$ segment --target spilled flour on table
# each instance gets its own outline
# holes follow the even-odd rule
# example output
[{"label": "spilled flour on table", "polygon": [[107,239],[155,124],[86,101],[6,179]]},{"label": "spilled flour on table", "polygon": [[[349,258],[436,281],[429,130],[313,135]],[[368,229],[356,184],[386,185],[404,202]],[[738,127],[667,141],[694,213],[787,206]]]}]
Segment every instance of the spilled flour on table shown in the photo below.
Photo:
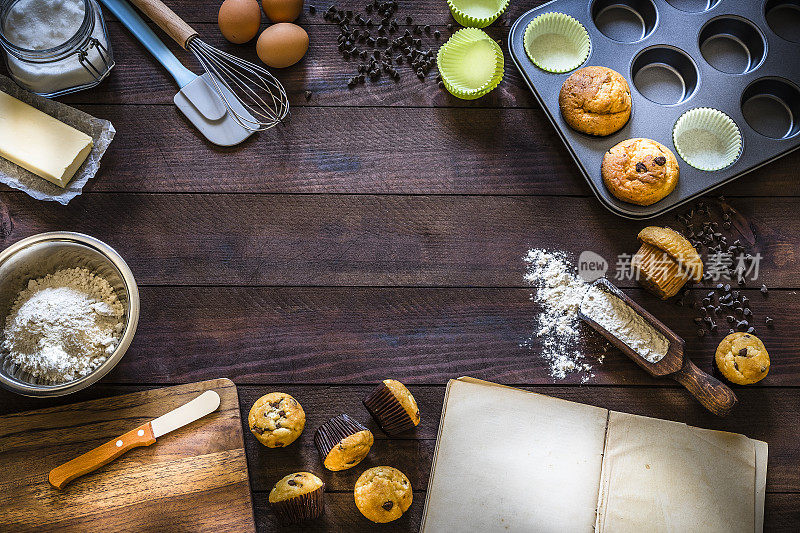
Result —
[{"label": "spilled flour on table", "polygon": [[[536,318],[534,334],[521,345],[533,348],[536,338],[540,341],[542,349],[541,356],[549,363],[551,376],[557,379],[563,379],[573,372],[583,372],[582,382],[586,382],[593,377],[592,365],[586,362],[584,356],[579,349],[581,324],[578,313],[581,303],[590,285],[577,274],[577,270],[563,252],[538,249],[530,249],[524,259],[527,269],[524,278],[526,282],[537,287],[537,291],[530,298],[539,304],[540,312]],[[602,363],[602,356],[597,361],[598,365]]]}]

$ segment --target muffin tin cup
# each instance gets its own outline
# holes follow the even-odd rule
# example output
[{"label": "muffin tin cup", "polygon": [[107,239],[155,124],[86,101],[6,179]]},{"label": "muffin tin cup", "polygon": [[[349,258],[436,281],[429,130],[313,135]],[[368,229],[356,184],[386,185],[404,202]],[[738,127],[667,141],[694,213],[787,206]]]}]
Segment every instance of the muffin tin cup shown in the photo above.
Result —
[{"label": "muffin tin cup", "polygon": [[380,383],[363,401],[364,405],[385,433],[389,435],[397,435],[413,428],[415,424],[404,407],[392,393],[385,383]]},{"label": "muffin tin cup", "polygon": [[[691,201],[800,147],[800,61],[800,30],[784,21],[800,16],[798,0],[768,0],[764,2],[721,2],[714,6],[692,0],[552,0],[523,14],[510,28],[508,43],[510,56],[600,202],[615,214],[632,219],[650,219]],[[588,57],[580,66],[593,65],[611,68],[621,74],[631,87],[632,114],[626,126],[607,137],[590,137],[571,128],[559,109],[558,93],[570,72],[543,71],[530,44],[535,22],[546,17],[570,17],[585,27],[590,45]],[[613,145],[630,138],[647,138],[662,143],[675,153],[680,165],[680,179],[671,194],[647,207],[626,202],[613,195],[603,182],[601,170],[603,156]],[[693,148],[685,145],[686,136],[678,135],[680,149],[673,142],[673,129],[686,112],[696,108],[714,108],[734,121],[742,147],[719,150],[714,165],[696,157]],[[736,137],[731,128],[724,131]]]},{"label": "muffin tin cup", "polygon": [[587,59],[591,50],[591,40],[585,27],[576,19],[563,13],[552,12],[541,15],[532,20],[526,28],[524,35],[524,47],[528,57],[538,68],[551,73],[565,73],[580,67]]},{"label": "muffin tin cup", "polygon": [[345,438],[358,432],[367,430],[369,429],[364,426],[344,413],[331,419],[316,430],[314,437],[314,443],[318,450],[323,463],[328,455],[335,446]]},{"label": "muffin tin cup", "polygon": [[324,493],[325,485],[324,482],[322,486],[311,492],[285,500],[276,502],[270,504],[272,509],[280,523],[284,525],[290,525],[317,518],[323,514],[324,510]]},{"label": "muffin tin cup", "polygon": [[673,129],[673,143],[681,158],[692,167],[705,171],[715,171],[728,167],[738,159],[742,149],[742,135],[736,123],[727,115],[721,111],[711,108],[696,108],[687,111],[679,118]]},{"label": "muffin tin cup", "polygon": [[498,19],[500,15],[504,13],[511,0],[471,0],[469,3],[464,0],[447,0],[448,6],[454,19],[461,25],[468,28],[483,28],[490,25]]},{"label": "muffin tin cup", "polygon": [[464,28],[454,33],[450,38],[439,50],[437,57],[437,66],[446,89],[456,97],[467,100],[476,99],[487,94],[498,86],[503,77],[504,69],[504,60],[502,50],[495,40],[481,30],[474,28]]}]

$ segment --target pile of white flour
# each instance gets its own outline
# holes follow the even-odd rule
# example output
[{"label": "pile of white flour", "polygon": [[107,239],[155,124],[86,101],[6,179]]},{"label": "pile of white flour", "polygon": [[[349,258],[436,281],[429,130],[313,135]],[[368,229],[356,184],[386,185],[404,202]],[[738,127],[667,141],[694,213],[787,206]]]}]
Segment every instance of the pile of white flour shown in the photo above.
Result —
[{"label": "pile of white flour", "polygon": [[39,279],[29,281],[27,288],[20,292],[5,322],[2,345],[6,358],[37,378],[55,383],[70,381],[86,375],[102,364],[118,345],[124,327],[123,320],[124,310],[108,281],[84,268],[63,269]]},{"label": "pile of white flour", "polygon": [[[584,361],[584,357],[578,349],[580,338],[580,322],[578,311],[585,293],[589,288],[589,284],[576,274],[576,270],[563,252],[532,249],[526,254],[527,271],[524,279],[538,289],[532,297],[541,307],[535,326],[535,337],[539,338],[543,347],[542,355],[549,363],[551,377],[562,379],[572,372],[585,372],[584,381],[591,377],[592,366]],[[601,357],[597,363],[603,363]]]}]

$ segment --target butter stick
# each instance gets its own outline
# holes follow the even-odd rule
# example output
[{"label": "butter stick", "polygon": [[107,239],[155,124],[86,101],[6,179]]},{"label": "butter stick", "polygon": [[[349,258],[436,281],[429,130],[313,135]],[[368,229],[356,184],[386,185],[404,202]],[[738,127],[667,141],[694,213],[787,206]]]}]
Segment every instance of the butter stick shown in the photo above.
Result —
[{"label": "butter stick", "polygon": [[0,91],[0,156],[61,187],[65,187],[88,156],[93,146],[92,137]]}]

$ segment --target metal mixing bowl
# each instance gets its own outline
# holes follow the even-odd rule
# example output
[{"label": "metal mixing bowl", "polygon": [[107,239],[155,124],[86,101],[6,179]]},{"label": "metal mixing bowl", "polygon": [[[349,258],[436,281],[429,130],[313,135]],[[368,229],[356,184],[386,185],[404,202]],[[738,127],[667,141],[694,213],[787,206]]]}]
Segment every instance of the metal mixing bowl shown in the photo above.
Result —
[{"label": "metal mixing bowl", "polygon": [[114,352],[97,368],[89,374],[73,381],[55,384],[36,379],[28,373],[21,372],[7,357],[5,353],[0,353],[0,385],[9,390],[26,396],[47,397],[66,395],[85,388],[99,380],[115,367],[127,350],[133,338],[138,322],[140,307],[138,288],[130,269],[122,258],[113,248],[90,236],[71,232],[50,232],[36,235],[23,239],[0,252],[0,318],[3,327],[10,310],[19,292],[26,287],[29,280],[39,278],[63,268],[83,267],[106,279],[113,288],[125,310],[123,319],[125,326],[119,343]]}]

